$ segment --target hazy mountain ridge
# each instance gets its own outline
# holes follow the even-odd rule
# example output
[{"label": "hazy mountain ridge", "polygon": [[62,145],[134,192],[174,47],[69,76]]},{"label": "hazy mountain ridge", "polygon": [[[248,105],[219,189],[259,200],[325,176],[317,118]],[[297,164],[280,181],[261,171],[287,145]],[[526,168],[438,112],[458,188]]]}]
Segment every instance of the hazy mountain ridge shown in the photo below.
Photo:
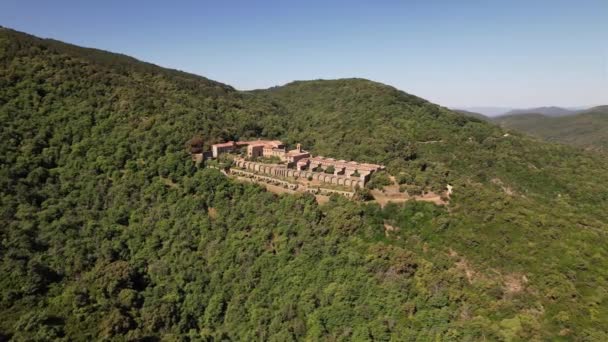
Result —
[{"label": "hazy mountain ridge", "polygon": [[451,108],[452,110],[461,111],[465,111],[469,112],[478,113],[488,117],[493,117],[502,115],[509,111],[514,110],[514,108],[506,107],[500,107],[478,106],[472,106],[470,107],[457,107]]},{"label": "hazy mountain ridge", "polygon": [[550,106],[548,107],[541,107],[524,109],[520,109],[512,110],[503,114],[503,116],[515,115],[536,114],[540,114],[545,116],[554,117],[573,115],[580,112],[580,109],[568,109],[560,107]]},{"label": "hazy mountain ridge", "polygon": [[[573,338],[599,340],[607,338],[606,274],[608,162],[599,156],[563,146],[538,142],[515,133],[507,137],[499,127],[462,115],[386,85],[360,79],[302,81],[261,91],[240,92],[214,81],[153,66],[102,51],[91,51],[0,29],[0,135],[5,143],[0,148],[1,199],[0,234],[0,338],[31,340],[117,339],[348,340],[431,339],[488,340]],[[274,196],[255,186],[232,182],[216,171],[194,169],[184,145],[197,134],[208,143],[243,137],[277,137],[327,156],[385,163],[396,179],[419,189],[443,190],[448,183],[455,187],[448,207],[414,202],[382,208],[337,198],[320,207],[311,196]],[[386,224],[396,228],[389,234]]]},{"label": "hazy mountain ridge", "polygon": [[473,107],[451,108],[456,111],[457,111],[478,113],[487,117],[494,118],[504,116],[534,114],[541,114],[547,116],[564,116],[576,114],[592,108],[593,107],[567,107],[569,108],[554,106],[546,106],[544,107],[520,108],[498,107]]},{"label": "hazy mountain ridge", "polygon": [[501,126],[523,132],[551,141],[563,143],[584,148],[605,150],[608,146],[608,106],[599,106],[564,116],[552,117],[537,113],[529,114],[519,114],[503,116],[493,119]]},{"label": "hazy mountain ridge", "polygon": [[586,109],[581,111],[580,114],[591,114],[598,113],[603,114],[608,113],[608,105],[600,105],[602,106],[597,106]]}]

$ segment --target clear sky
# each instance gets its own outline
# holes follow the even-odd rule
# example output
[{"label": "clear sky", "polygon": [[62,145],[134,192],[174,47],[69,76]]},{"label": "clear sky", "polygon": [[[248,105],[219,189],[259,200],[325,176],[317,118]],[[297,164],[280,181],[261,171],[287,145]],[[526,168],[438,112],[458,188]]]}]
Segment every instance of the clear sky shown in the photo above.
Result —
[{"label": "clear sky", "polygon": [[393,1],[335,1],[327,0],[289,1],[237,1],[227,0],[205,1],[170,1],[0,0],[0,25],[40,36],[53,38],[80,45],[124,53],[149,62],[198,74],[229,84],[239,89],[265,88],[297,80],[324,78],[362,77],[385,83],[440,104],[453,107],[489,106],[526,107],[551,105],[576,106],[608,104],[608,0],[577,0]]}]

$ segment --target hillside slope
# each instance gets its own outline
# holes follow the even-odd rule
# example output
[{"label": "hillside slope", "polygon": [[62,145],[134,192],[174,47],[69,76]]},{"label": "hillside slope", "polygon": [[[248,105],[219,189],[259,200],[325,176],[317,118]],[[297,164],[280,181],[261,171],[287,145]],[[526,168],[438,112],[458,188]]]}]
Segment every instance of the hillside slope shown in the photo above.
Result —
[{"label": "hillside slope", "polygon": [[492,119],[487,116],[480,113],[464,110],[454,109],[452,110],[463,115],[470,117],[478,118],[478,119],[487,121]]},{"label": "hillside slope", "polygon": [[[300,141],[318,154],[384,163],[395,176],[404,173],[409,177],[421,179],[435,189],[444,188],[448,182],[473,180],[486,183],[497,177],[518,191],[544,199],[563,192],[582,197],[577,198],[584,202],[600,193],[597,188],[573,186],[572,179],[582,180],[588,176],[580,176],[577,171],[565,167],[566,160],[597,159],[600,164],[605,162],[601,157],[582,153],[567,147],[539,143],[520,135],[508,135],[499,127],[475,118],[466,117],[412,95],[407,94],[389,86],[361,79],[345,79],[296,82],[262,91],[253,91],[252,96],[275,105],[288,120],[284,138],[290,142]],[[530,172],[530,165],[535,165],[535,172]],[[588,170],[601,178],[600,172]]]},{"label": "hillside slope", "polygon": [[581,112],[574,115],[559,117],[549,117],[539,114],[514,115],[499,117],[493,120],[503,127],[527,133],[544,139],[548,141],[558,142],[585,148],[606,150],[608,146],[608,106],[599,106]]},{"label": "hillside slope", "polygon": [[[237,92],[231,87],[200,77],[141,63],[127,57],[46,40],[0,28],[0,138],[0,207],[0,337],[19,340],[166,339],[197,340],[495,340],[574,339],[605,340],[608,326],[607,283],[608,162],[600,157],[563,146],[541,143],[517,134],[506,136],[500,128],[473,118],[468,118],[391,87],[361,79],[305,81],[253,92]],[[192,164],[184,146],[195,135],[201,135],[207,144],[220,140],[262,136],[301,142],[317,154],[385,163],[399,180],[423,189],[443,190],[449,182],[455,190],[447,207],[414,202],[382,208],[337,198],[320,207],[311,195],[273,195],[256,186],[233,182],[214,170],[197,170]]]}]

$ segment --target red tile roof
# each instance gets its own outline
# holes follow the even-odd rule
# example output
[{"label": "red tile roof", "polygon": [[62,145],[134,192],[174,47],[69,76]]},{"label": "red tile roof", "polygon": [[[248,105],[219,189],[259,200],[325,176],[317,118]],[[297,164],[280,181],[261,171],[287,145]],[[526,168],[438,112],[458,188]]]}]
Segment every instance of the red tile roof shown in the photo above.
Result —
[{"label": "red tile roof", "polygon": [[299,156],[304,155],[309,156],[310,154],[309,152],[300,150],[289,150],[291,151],[287,152],[287,155],[292,156]]},{"label": "red tile roof", "polygon": [[332,158],[328,158],[320,156],[317,156],[310,159],[312,163],[330,164],[339,167],[357,168],[358,169],[371,171],[381,169],[385,168],[382,165],[365,163],[360,163],[353,161],[336,160]]},{"label": "red tile roof", "polygon": [[284,144],[280,141],[278,140],[254,140],[250,141],[243,141],[238,143],[238,144],[243,145],[260,146],[261,145],[270,148],[277,148]]},{"label": "red tile roof", "polygon": [[219,147],[230,147],[235,145],[235,142],[233,141],[229,141],[224,143],[213,144],[212,146]]}]

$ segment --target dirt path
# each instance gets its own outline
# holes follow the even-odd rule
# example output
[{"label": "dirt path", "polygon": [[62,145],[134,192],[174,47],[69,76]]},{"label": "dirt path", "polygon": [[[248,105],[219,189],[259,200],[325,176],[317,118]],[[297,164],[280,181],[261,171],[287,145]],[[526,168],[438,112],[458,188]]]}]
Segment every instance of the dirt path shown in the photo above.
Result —
[{"label": "dirt path", "polygon": [[424,195],[418,196],[410,196],[405,193],[393,192],[383,192],[379,190],[372,190],[371,192],[374,197],[375,201],[383,207],[388,203],[402,203],[414,199],[418,201],[425,201],[434,203],[440,206],[447,203],[442,199],[440,195],[430,192]]},{"label": "dirt path", "polygon": [[427,141],[419,141],[416,143],[421,144],[426,144],[441,143],[444,141],[442,140],[431,140]]}]

